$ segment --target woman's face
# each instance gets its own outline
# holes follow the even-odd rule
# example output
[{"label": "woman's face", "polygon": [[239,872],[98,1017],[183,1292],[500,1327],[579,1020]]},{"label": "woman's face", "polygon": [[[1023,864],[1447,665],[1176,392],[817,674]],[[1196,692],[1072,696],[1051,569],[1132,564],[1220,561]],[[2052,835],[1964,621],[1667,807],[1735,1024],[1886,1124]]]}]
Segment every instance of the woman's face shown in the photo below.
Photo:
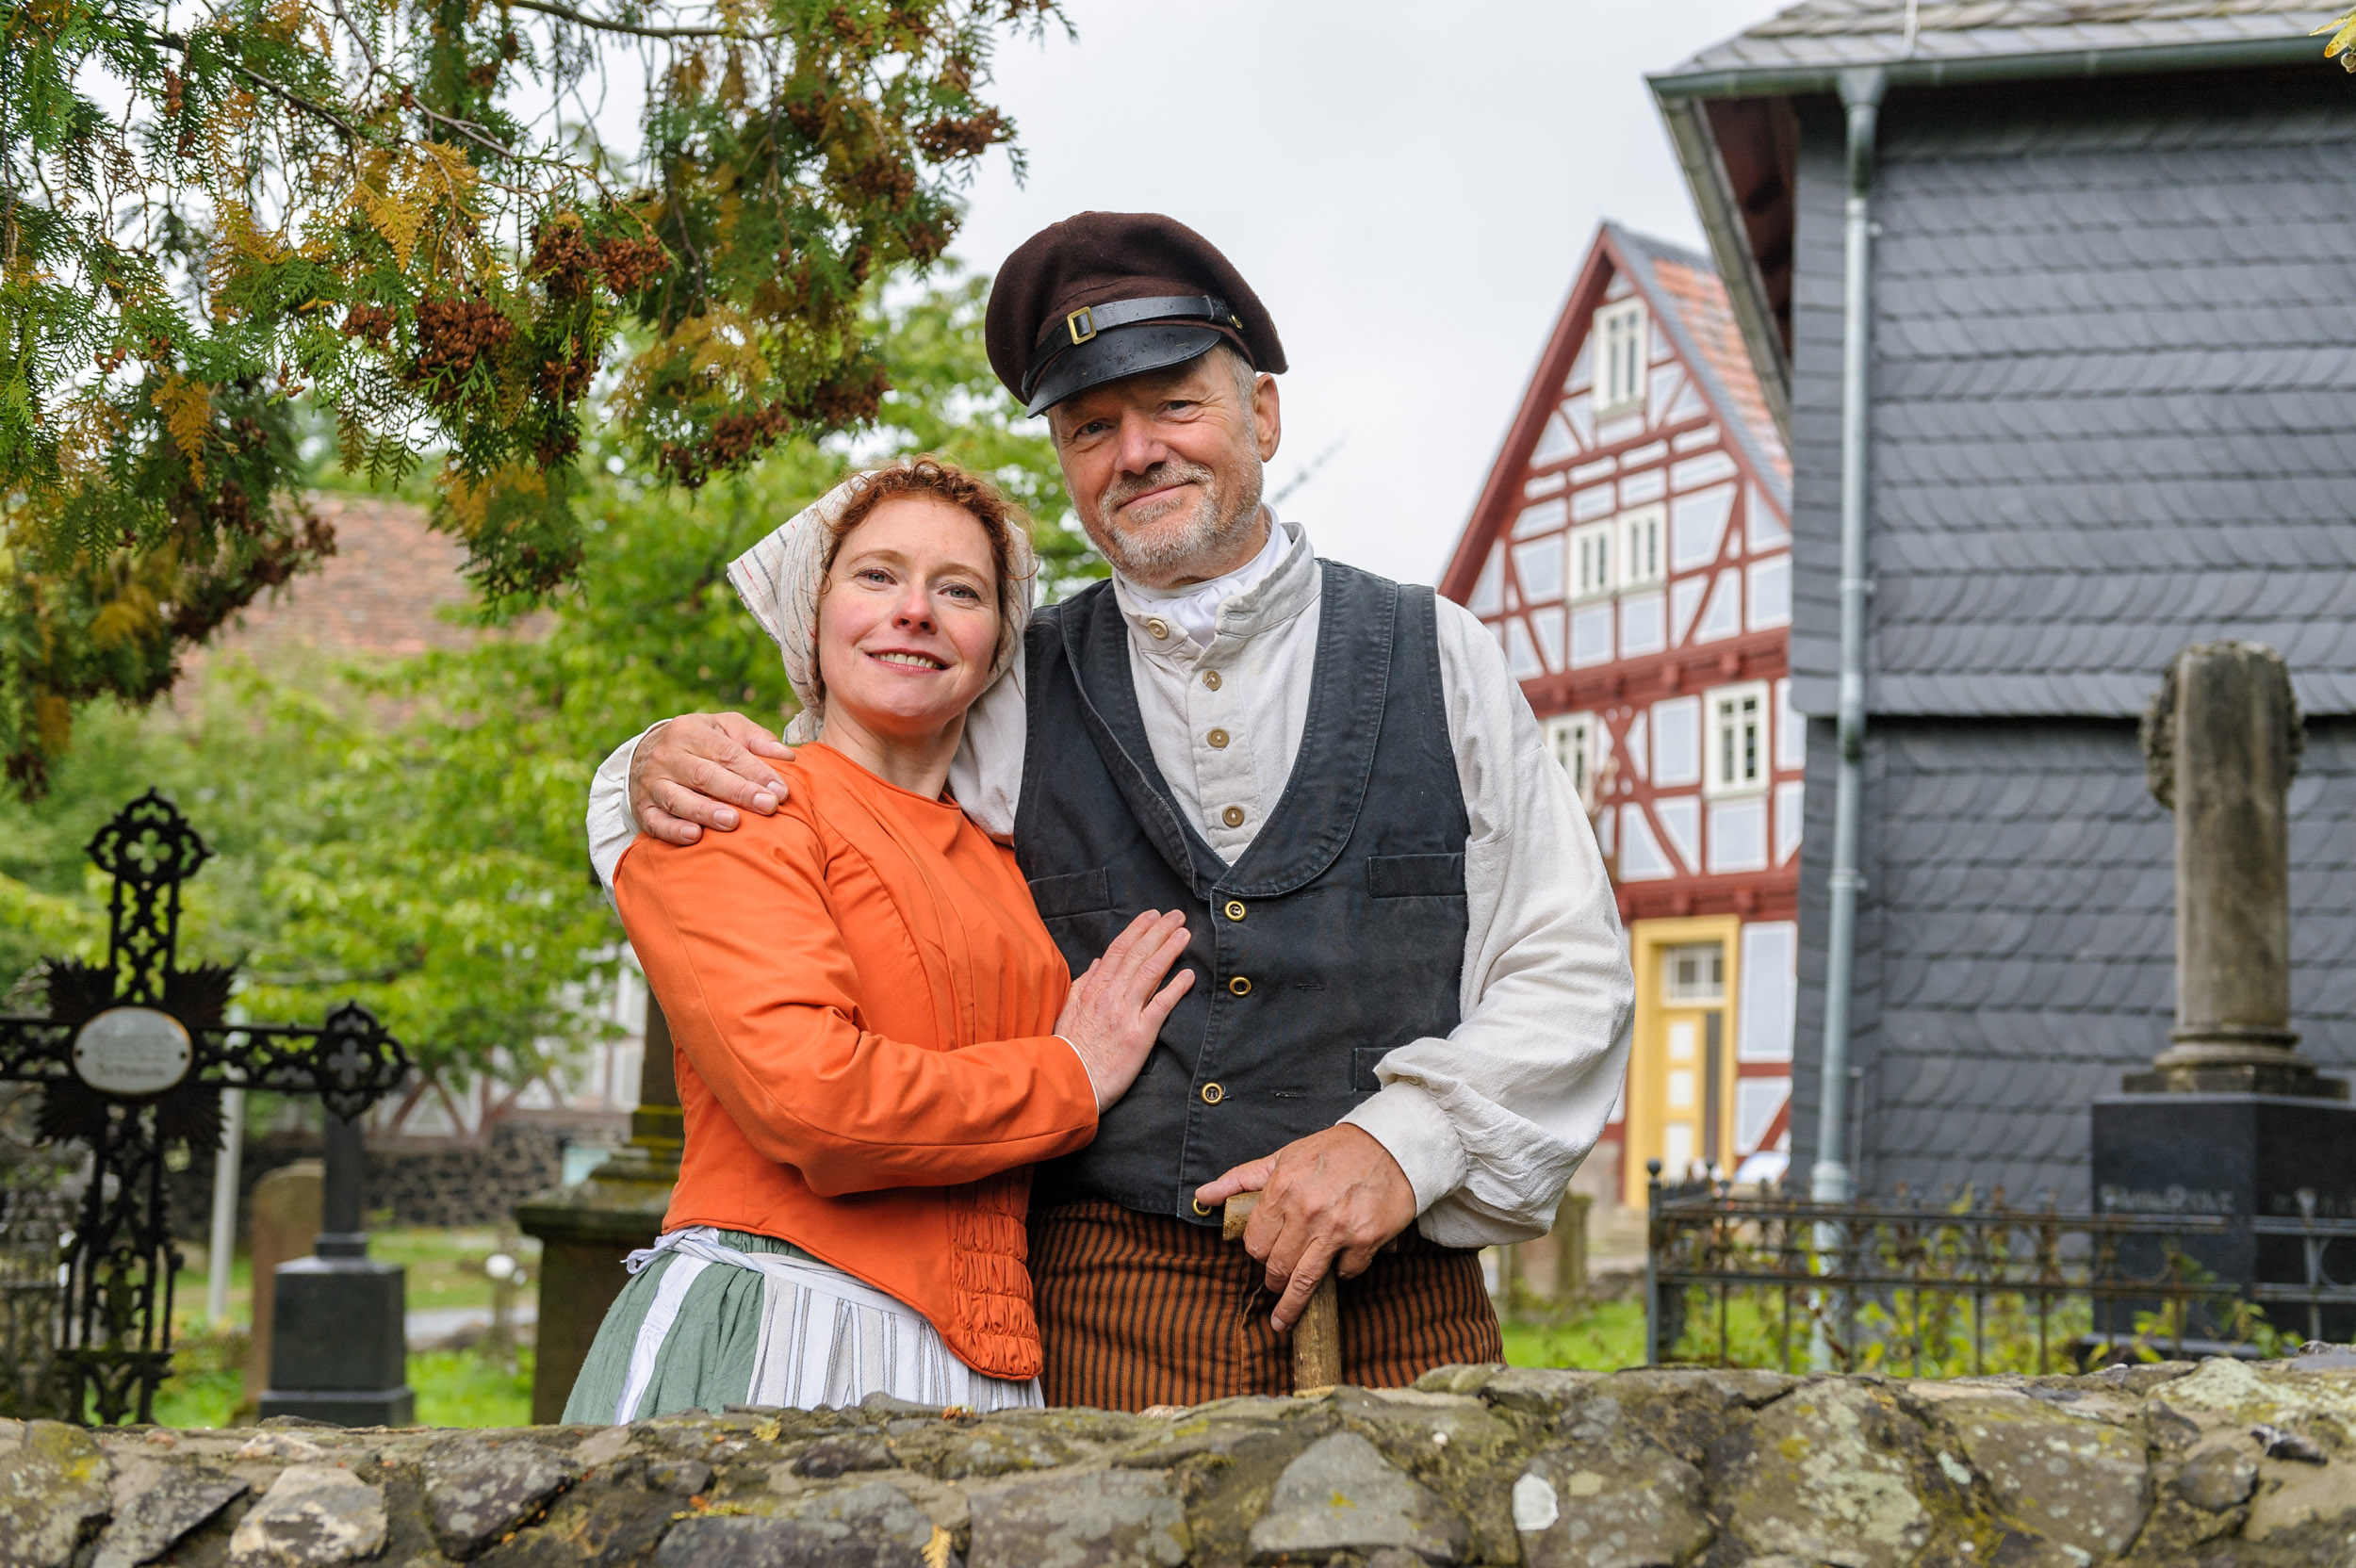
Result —
[{"label": "woman's face", "polygon": [[818,652],[829,720],[841,714],[877,735],[919,740],[963,715],[988,684],[1001,623],[991,545],[983,526],[965,510],[937,498],[919,495],[885,498],[840,543],[819,610]]}]

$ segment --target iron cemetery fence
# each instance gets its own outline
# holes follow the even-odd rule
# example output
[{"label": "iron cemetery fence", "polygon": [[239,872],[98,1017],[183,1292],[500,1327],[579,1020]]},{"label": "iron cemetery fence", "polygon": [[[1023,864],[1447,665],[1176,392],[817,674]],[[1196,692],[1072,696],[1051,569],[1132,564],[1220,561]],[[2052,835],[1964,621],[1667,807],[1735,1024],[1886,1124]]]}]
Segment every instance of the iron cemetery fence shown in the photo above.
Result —
[{"label": "iron cemetery fence", "polygon": [[[1773,1187],[1738,1195],[1727,1183],[1663,1185],[1657,1160],[1651,1169],[1645,1291],[1647,1363],[1755,1365],[1933,1376],[2074,1370],[2090,1360],[2262,1351],[2279,1339],[2346,1337],[2356,1293],[2356,1220],[2318,1218],[2309,1193],[2298,1217],[2087,1213],[2006,1206],[2000,1191],[1990,1200],[1813,1202]],[[2237,1250],[2255,1250],[2261,1275],[2290,1282],[2232,1283],[2213,1266]]]}]

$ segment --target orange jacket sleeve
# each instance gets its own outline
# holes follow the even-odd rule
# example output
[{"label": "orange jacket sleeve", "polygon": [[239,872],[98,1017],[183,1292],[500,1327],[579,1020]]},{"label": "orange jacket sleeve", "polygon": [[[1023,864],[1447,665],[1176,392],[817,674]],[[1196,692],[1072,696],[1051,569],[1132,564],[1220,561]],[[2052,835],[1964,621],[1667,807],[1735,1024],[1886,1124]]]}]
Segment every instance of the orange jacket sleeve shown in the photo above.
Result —
[{"label": "orange jacket sleeve", "polygon": [[1093,1090],[1074,1050],[1054,1034],[939,1050],[885,1037],[859,1023],[859,979],[824,891],[825,851],[814,827],[789,809],[683,850],[641,840],[617,870],[614,894],[634,950],[689,1062],[761,1154],[796,1168],[819,1196],[971,1182],[1073,1151],[1091,1140],[1097,1124]]}]

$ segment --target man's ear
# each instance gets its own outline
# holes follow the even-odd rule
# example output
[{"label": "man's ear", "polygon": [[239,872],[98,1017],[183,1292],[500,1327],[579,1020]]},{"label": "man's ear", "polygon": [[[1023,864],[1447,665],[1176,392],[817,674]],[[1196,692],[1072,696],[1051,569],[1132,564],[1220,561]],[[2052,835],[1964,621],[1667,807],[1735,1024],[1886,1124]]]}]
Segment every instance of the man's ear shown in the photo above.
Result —
[{"label": "man's ear", "polygon": [[1252,400],[1252,408],[1260,456],[1263,463],[1272,460],[1281,443],[1281,404],[1276,377],[1262,372],[1255,379]]}]

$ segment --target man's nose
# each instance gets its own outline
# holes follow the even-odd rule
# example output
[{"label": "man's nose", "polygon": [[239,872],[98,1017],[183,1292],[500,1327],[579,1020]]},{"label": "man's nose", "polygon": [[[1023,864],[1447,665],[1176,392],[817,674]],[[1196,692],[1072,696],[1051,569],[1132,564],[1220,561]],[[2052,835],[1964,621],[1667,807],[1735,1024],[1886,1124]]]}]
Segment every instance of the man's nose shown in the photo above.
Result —
[{"label": "man's nose", "polygon": [[1169,458],[1170,453],[1152,420],[1133,411],[1123,415],[1120,431],[1119,458],[1121,472],[1132,474],[1141,474]]}]

